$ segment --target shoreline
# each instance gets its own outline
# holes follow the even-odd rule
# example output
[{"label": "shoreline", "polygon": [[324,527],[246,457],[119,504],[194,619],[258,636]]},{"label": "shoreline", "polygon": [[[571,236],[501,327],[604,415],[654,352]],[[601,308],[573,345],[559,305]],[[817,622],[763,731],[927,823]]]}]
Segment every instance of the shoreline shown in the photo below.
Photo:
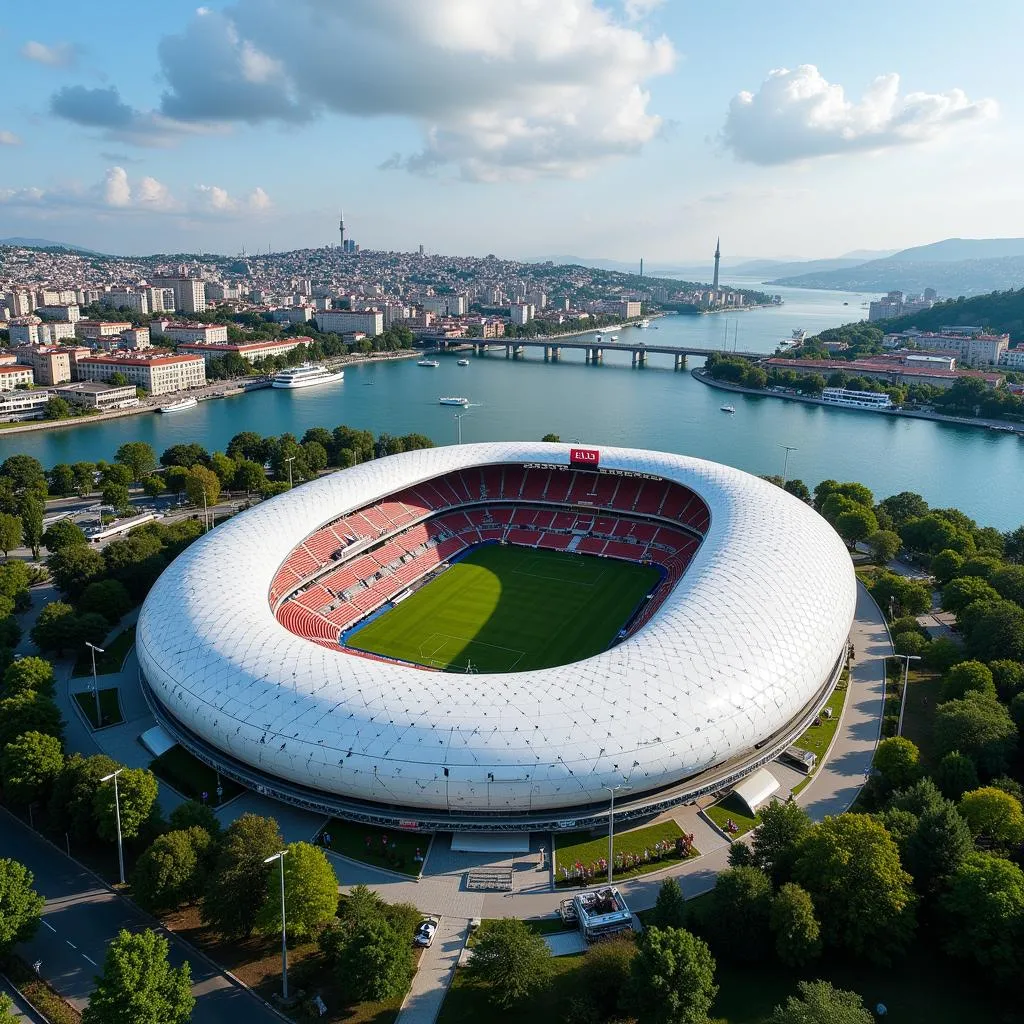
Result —
[{"label": "shoreline", "polygon": [[[95,415],[82,415],[60,420],[34,419],[0,425],[0,439],[13,435],[107,423],[114,420],[147,413],[158,413],[161,402],[173,396],[167,395],[132,408],[116,410]],[[176,397],[194,397],[200,402],[243,396],[251,391],[262,390],[270,386],[266,375],[210,381],[199,391],[173,392]],[[421,349],[390,353],[376,353],[370,356],[338,357],[323,361],[334,369],[352,365],[395,360],[421,355]],[[227,394],[214,393],[227,390]]]},{"label": "shoreline", "polygon": [[813,397],[751,388],[729,382],[715,380],[704,373],[700,366],[690,370],[691,376],[698,381],[715,389],[758,397],[773,398],[840,410],[914,419],[985,429],[996,433],[1015,434],[1019,437],[1024,437],[1024,424],[1016,424],[1003,421],[960,417],[921,410],[889,409],[861,409],[844,406]]}]

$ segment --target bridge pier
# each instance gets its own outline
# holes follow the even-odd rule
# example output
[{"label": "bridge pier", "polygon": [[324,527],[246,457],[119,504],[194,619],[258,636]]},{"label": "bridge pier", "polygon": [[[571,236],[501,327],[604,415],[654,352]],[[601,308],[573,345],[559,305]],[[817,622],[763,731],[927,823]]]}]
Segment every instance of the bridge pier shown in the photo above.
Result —
[{"label": "bridge pier", "polygon": [[587,348],[586,362],[595,365],[603,363],[603,348],[592,346]]},{"label": "bridge pier", "polygon": [[560,346],[551,346],[551,361],[556,362],[560,361]]},{"label": "bridge pier", "polygon": [[512,358],[512,352],[513,346],[510,344],[506,344],[505,349],[505,355],[506,359]]},{"label": "bridge pier", "polygon": [[633,350],[632,355],[632,365],[634,368],[639,367],[646,367],[647,363],[647,352],[644,350]]},{"label": "bridge pier", "polygon": [[685,370],[687,366],[687,358],[685,353],[676,354],[674,358],[674,370],[677,371]]}]

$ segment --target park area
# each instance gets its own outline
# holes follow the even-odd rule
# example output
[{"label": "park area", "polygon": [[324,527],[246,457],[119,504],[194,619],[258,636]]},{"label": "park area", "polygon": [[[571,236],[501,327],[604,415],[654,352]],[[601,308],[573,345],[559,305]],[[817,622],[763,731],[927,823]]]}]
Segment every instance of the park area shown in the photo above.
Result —
[{"label": "park area", "polygon": [[[200,761],[179,745],[175,745],[151,763],[150,768],[155,775],[186,797],[213,806],[228,801],[242,792],[244,788],[232,780],[220,775],[212,768]],[[218,784],[222,790],[221,796],[216,795]]]},{"label": "park area", "polygon": [[[121,632],[104,648],[103,653],[96,653],[96,675],[103,675],[119,672],[129,652],[135,641],[135,626],[133,625]],[[92,674],[92,653],[87,649],[83,649],[77,659],[72,673],[74,677],[88,676]]]},{"label": "park area", "polygon": [[100,719],[97,721],[97,694],[92,690],[78,692],[73,695],[75,702],[84,715],[93,729],[120,724],[123,720],[116,686],[109,688],[102,688],[98,690]]},{"label": "park area", "polygon": [[660,577],[658,569],[623,561],[528,548],[487,545],[476,550],[390,610],[349,636],[348,647],[449,671],[509,672],[540,669],[579,661],[607,649]]},{"label": "park area", "polygon": [[[669,820],[661,823],[629,831],[616,832],[614,843],[616,865],[612,880],[618,881],[665,867],[700,855],[691,844],[688,853],[681,855],[677,852],[677,842],[685,839],[683,831],[675,821]],[[588,831],[554,835],[555,876],[558,887],[580,885],[580,880],[605,881],[608,850],[608,834],[597,835]],[[584,872],[582,879],[579,874],[581,865]],[[589,874],[593,870],[593,879]]]}]

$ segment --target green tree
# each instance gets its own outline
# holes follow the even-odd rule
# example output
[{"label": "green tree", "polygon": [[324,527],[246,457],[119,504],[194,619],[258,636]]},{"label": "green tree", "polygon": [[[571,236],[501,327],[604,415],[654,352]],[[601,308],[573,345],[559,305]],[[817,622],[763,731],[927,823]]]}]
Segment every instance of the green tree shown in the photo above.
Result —
[{"label": "green tree", "polygon": [[189,501],[199,507],[204,507],[204,493],[205,495],[205,506],[210,507],[216,505],[219,499],[221,486],[218,477],[212,470],[200,465],[196,465],[190,469],[185,480],[185,491]]},{"label": "green tree", "polygon": [[31,690],[24,690],[0,699],[0,749],[4,748],[17,737],[27,732],[39,732],[60,738],[63,731],[63,722],[58,708],[51,696]]},{"label": "green tree", "polygon": [[329,950],[328,958],[347,997],[352,1000],[382,1000],[401,996],[407,989],[415,970],[411,938],[388,921],[383,911],[360,919],[346,927],[326,929],[323,935]]},{"label": "green tree", "polygon": [[20,504],[20,513],[23,542],[31,551],[34,559],[38,559],[43,535],[43,522],[45,507],[43,498],[33,493],[26,493],[22,498]]},{"label": "green tree", "polygon": [[942,700],[953,700],[962,698],[969,692],[977,692],[994,698],[997,694],[991,670],[984,664],[976,660],[968,660],[959,663],[951,668],[944,676],[942,682]]},{"label": "green tree", "polygon": [[794,869],[795,880],[809,892],[820,917],[824,940],[835,947],[883,963],[906,948],[913,933],[915,900],[910,877],[901,867],[898,849],[892,838],[882,825],[867,815],[849,813],[836,817],[828,817],[813,827],[803,842]]},{"label": "green tree", "polygon": [[893,638],[893,648],[897,655],[906,655],[921,656],[929,644],[919,631],[896,633]]},{"label": "green tree", "polygon": [[41,541],[51,555],[70,547],[79,547],[87,545],[88,541],[82,529],[75,523],[67,518],[51,524],[44,532]]},{"label": "green tree", "polygon": [[1024,562],[1024,524],[1014,530],[1009,532],[1004,535],[1004,555],[1007,560],[1018,564]]},{"label": "green tree", "polygon": [[902,492],[889,497],[879,503],[879,508],[889,516],[895,528],[899,529],[909,520],[923,517],[928,513],[929,507],[924,498],[913,492]]},{"label": "green tree", "polygon": [[1024,608],[1010,601],[1003,600],[985,604],[969,622],[961,620],[961,627],[967,632],[969,652],[975,657],[986,662],[1003,659],[1024,661]]},{"label": "green tree", "polygon": [[967,607],[977,601],[995,602],[999,595],[985,580],[978,577],[960,576],[952,580],[943,587],[941,595],[941,607],[946,610],[958,615]]},{"label": "green tree", "polygon": [[768,874],[776,887],[791,880],[793,867],[802,843],[812,828],[812,823],[806,811],[795,802],[772,802],[760,810],[761,823],[753,834],[751,845],[754,864]]},{"label": "green tree", "polygon": [[169,827],[173,830],[187,830],[193,827],[198,827],[204,830],[215,839],[219,837],[221,830],[220,823],[211,807],[196,800],[187,800],[180,804],[171,811],[168,820]]},{"label": "green tree", "polygon": [[63,548],[48,559],[47,566],[54,582],[64,595],[74,600],[81,594],[87,584],[103,575],[106,566],[102,553],[90,547],[73,546]]},{"label": "green tree", "polygon": [[949,549],[944,549],[931,558],[930,569],[938,585],[945,586],[954,578],[959,575],[965,560],[963,556],[957,552]]},{"label": "green tree", "polygon": [[767,1024],[872,1024],[874,1017],[864,1005],[861,997],[855,992],[834,988],[830,982],[818,980],[813,982],[804,981],[798,982],[798,995],[788,997],[786,1003],[776,1007]]},{"label": "green tree", "polygon": [[70,496],[76,493],[76,477],[72,466],[65,463],[58,463],[51,468],[47,475],[49,493],[60,496]]},{"label": "green tree", "polygon": [[680,884],[673,876],[664,880],[661,885],[652,915],[652,924],[661,928],[674,927],[678,928],[685,926],[687,915],[685,900]]},{"label": "green tree", "polygon": [[110,757],[100,754],[84,758],[75,752],[66,758],[63,770],[55,781],[49,807],[49,815],[52,823],[58,831],[70,833],[76,840],[87,841],[96,837],[95,817],[93,811],[94,795],[101,784],[99,780],[121,766]]},{"label": "green tree", "polygon": [[262,465],[247,459],[242,459],[237,464],[232,483],[233,490],[244,491],[248,494],[252,492],[260,492],[267,482],[267,477]]},{"label": "green tree", "polygon": [[125,374],[119,371],[115,371],[110,378],[110,385],[117,387],[122,387],[127,386],[129,382]]},{"label": "green tree", "polygon": [[154,473],[145,478],[143,485],[144,493],[148,496],[154,498],[159,497],[165,493],[167,489],[167,485],[162,477]]},{"label": "green tree", "polygon": [[276,820],[246,813],[233,822],[225,832],[203,897],[202,910],[203,920],[228,937],[247,937],[252,934],[269,891],[269,877],[264,860],[284,847]]},{"label": "green tree", "polygon": [[125,586],[117,580],[109,579],[90,583],[83,592],[79,601],[79,608],[84,613],[95,613],[103,616],[109,625],[116,624],[127,611],[131,609],[134,603]]},{"label": "green tree", "polygon": [[2,690],[3,696],[11,696],[26,690],[32,690],[50,696],[54,696],[55,686],[55,679],[53,667],[49,662],[39,657],[30,656],[21,658],[12,663],[4,672]]},{"label": "green tree", "polygon": [[880,779],[885,792],[908,787],[916,781],[920,774],[920,753],[916,745],[904,737],[891,737],[881,741],[876,748],[872,766]]},{"label": "green tree", "polygon": [[108,947],[103,967],[82,1017],[82,1024],[184,1024],[190,1020],[195,1000],[191,993],[191,970],[187,961],[177,968],[170,966],[167,940],[148,929],[134,934],[123,929]]},{"label": "green tree", "polygon": [[966,559],[960,569],[954,576],[959,577],[975,577],[988,581],[996,570],[1000,568],[1003,563],[996,557],[988,555],[974,555]]},{"label": "green tree", "polygon": [[44,606],[31,632],[32,639],[41,650],[54,652],[61,657],[65,650],[76,646],[80,635],[77,616],[73,607],[65,602],[56,601]]},{"label": "green tree", "polygon": [[10,551],[20,547],[22,542],[22,521],[20,517],[6,513],[0,513],[0,550],[3,550],[5,558],[9,556]]},{"label": "green tree", "polygon": [[94,464],[89,462],[77,462],[72,465],[72,470],[75,480],[75,490],[78,495],[84,497],[92,492],[95,484],[94,475],[96,468]]},{"label": "green tree", "polygon": [[541,439],[542,442],[549,443],[560,443],[561,439],[559,435],[554,433],[546,433]]},{"label": "green tree", "polygon": [[660,929],[652,927],[645,930],[637,943],[637,953],[632,962],[627,1002],[634,1014],[645,1024],[706,1024],[717,990],[714,980],[716,965],[706,943],[684,929],[672,928]]},{"label": "green tree", "polygon": [[64,760],[60,740],[55,736],[34,731],[29,731],[17,736],[6,745],[0,755],[0,772],[2,776],[4,793],[7,799],[18,805],[26,806],[48,798],[53,784],[63,768]]},{"label": "green tree", "polygon": [[24,1019],[20,1013],[16,1014],[14,1004],[10,997],[4,992],[0,992],[0,1024],[22,1024]]},{"label": "green tree", "polygon": [[30,940],[37,930],[45,901],[33,888],[34,877],[31,871],[21,863],[12,859],[2,858],[0,862],[0,929],[0,955],[6,956],[16,944]]},{"label": "green tree", "polygon": [[472,976],[488,985],[490,1001],[503,1010],[521,1002],[544,986],[551,974],[551,954],[542,937],[533,932],[521,921],[511,918],[491,920],[478,930],[477,941],[469,969]]},{"label": "green tree", "polygon": [[835,525],[840,535],[851,545],[879,532],[877,520],[871,508],[858,507],[841,513],[836,520]]},{"label": "green tree", "polygon": [[1004,566],[993,573],[989,581],[1002,598],[1012,601],[1020,605],[1024,605],[1024,565],[1013,564]]},{"label": "green tree", "polygon": [[955,750],[945,754],[932,773],[935,783],[947,799],[956,801],[966,792],[978,787],[979,781],[976,767],[972,759]]},{"label": "green tree", "polygon": [[809,894],[795,883],[786,883],[778,891],[771,903],[770,924],[775,940],[776,953],[782,962],[791,967],[801,967],[819,956],[821,951],[820,927],[815,915],[813,903]]},{"label": "green tree", "polygon": [[220,452],[215,452],[210,456],[209,467],[217,477],[222,489],[227,489],[231,486],[237,466],[234,460]]},{"label": "green tree", "polygon": [[931,608],[931,593],[928,587],[922,583],[885,570],[876,570],[868,583],[870,592],[883,611],[888,612],[890,607],[890,598],[897,615],[919,615]]},{"label": "green tree", "polygon": [[903,863],[913,877],[918,893],[933,894],[942,888],[946,880],[972,851],[973,843],[967,824],[954,806],[947,801],[940,807],[927,810],[921,815],[914,830],[903,845]]},{"label": "green tree", "polygon": [[599,1022],[619,1019],[618,1010],[624,1009],[636,946],[632,939],[622,936],[611,936],[590,947],[577,973],[575,989],[564,1019],[581,1022]]},{"label": "green tree", "polygon": [[1024,811],[1019,800],[1000,789],[993,787],[983,787],[964,794],[959,803],[959,810],[978,846],[1005,854],[1017,849],[1024,841]]},{"label": "green tree", "polygon": [[[164,450],[160,457],[160,463],[165,467],[177,466],[189,469],[198,464],[206,465],[210,456],[204,447],[194,442],[174,445]],[[229,444],[228,455],[234,457]]]},{"label": "green tree", "polygon": [[971,692],[961,699],[949,701],[939,705],[934,716],[933,734],[937,757],[952,751],[959,751],[973,760],[982,776],[991,777],[1004,773],[1017,748],[1017,728],[1007,709],[993,698],[977,692]]},{"label": "green tree", "polygon": [[1024,968],[1024,874],[1018,866],[1003,858],[988,853],[971,853],[950,879],[946,890],[939,900],[945,923],[945,948],[951,955],[968,960],[1006,982],[1015,982]]},{"label": "green tree", "polygon": [[212,840],[209,832],[197,826],[183,830],[170,831],[156,838],[138,859],[130,879],[132,895],[141,906],[152,912],[174,909],[199,897],[205,880]]},{"label": "green tree", "polygon": [[999,699],[1005,702],[1009,702],[1018,693],[1024,690],[1024,663],[1007,659],[998,659],[988,664],[990,669]]},{"label": "green tree", "polygon": [[130,511],[132,507],[128,487],[124,485],[115,483],[108,483],[102,488],[101,499],[103,504],[111,507],[117,514],[122,515]]},{"label": "green tree", "polygon": [[115,455],[115,461],[124,466],[130,471],[133,482],[137,483],[150,474],[157,468],[157,458],[152,446],[142,441],[131,441],[123,444],[119,447]]},{"label": "green tree", "polygon": [[[131,839],[138,835],[140,830],[152,812],[158,793],[158,785],[155,775],[147,769],[124,768],[117,777],[120,808],[120,827],[123,838]],[[111,842],[117,839],[117,827],[114,800],[114,788],[112,781],[98,786],[93,797],[93,810],[96,822],[96,832],[101,839]]]},{"label": "green tree", "polygon": [[866,539],[873,558],[877,564],[884,565],[891,561],[899,553],[901,542],[899,535],[893,531],[878,529],[870,534]]},{"label": "green tree", "polygon": [[[284,864],[285,884],[285,909],[288,935],[298,940],[307,939],[315,934],[323,924],[335,915],[338,905],[338,881],[334,871],[323,850],[309,843],[297,842],[288,845]],[[277,886],[270,884],[268,897],[259,915],[258,928],[268,934],[281,934],[281,908]],[[277,879],[280,866],[274,863],[271,870],[272,880]]]},{"label": "green tree", "polygon": [[757,867],[736,867],[720,872],[711,895],[710,911],[707,916],[705,926],[717,955],[736,961],[752,963],[764,955],[763,936],[768,930],[772,896],[772,885],[767,875]]}]

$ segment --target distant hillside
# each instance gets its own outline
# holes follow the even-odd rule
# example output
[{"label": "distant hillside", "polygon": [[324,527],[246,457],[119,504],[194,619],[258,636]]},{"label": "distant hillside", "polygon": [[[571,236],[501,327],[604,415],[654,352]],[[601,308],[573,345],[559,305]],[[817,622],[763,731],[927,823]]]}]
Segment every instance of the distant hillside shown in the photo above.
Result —
[{"label": "distant hillside", "polygon": [[912,327],[924,330],[936,330],[948,326],[979,326],[998,334],[1009,333],[1012,342],[1017,343],[1024,341],[1024,289],[1013,291],[1002,291],[939,303],[929,310],[873,324],[887,331],[905,330]]},{"label": "distant hillside", "polygon": [[[729,273],[741,276],[762,276],[776,278],[797,275],[817,274],[850,269],[864,264],[865,258],[838,257],[801,261],[752,260],[727,268]],[[770,283],[780,283],[775,280]]]},{"label": "distant hillside", "polygon": [[27,248],[50,249],[62,249],[82,254],[93,255],[100,255],[96,251],[65,243],[45,239],[15,236],[15,237],[0,238],[0,246],[7,246]]},{"label": "distant hillside", "polygon": [[[1024,285],[1024,239],[949,240],[902,251],[884,259],[873,260],[849,268],[777,277],[768,283],[798,287],[881,292],[898,289],[907,292],[919,292],[931,286],[941,294],[956,296],[976,295],[992,291],[1018,288]],[[968,259],[959,255],[966,252],[975,254]]]}]

